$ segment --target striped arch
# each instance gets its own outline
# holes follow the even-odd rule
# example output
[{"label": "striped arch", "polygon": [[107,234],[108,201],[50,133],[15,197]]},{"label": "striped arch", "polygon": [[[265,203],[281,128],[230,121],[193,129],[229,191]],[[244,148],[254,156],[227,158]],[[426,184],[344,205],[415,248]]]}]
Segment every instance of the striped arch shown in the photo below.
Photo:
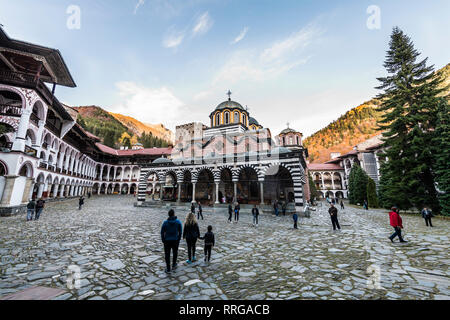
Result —
[{"label": "striped arch", "polygon": [[[214,173],[214,169],[207,166],[203,166],[199,168],[194,169],[196,170],[191,171],[192,177],[192,181],[195,182],[193,181],[197,182],[198,180],[198,176],[202,171],[206,170],[210,172],[214,178],[214,180],[216,179],[216,175]],[[220,176],[219,174],[219,178],[220,180]]]},{"label": "striped arch", "polygon": [[163,172],[162,174],[164,175],[164,179],[161,181],[165,181],[167,179],[167,175],[169,174],[172,174],[177,180],[178,183],[178,174],[176,170],[170,169],[168,170]]},{"label": "striped arch", "polygon": [[[257,165],[251,164],[244,164],[246,165],[242,165],[238,166],[237,170],[236,171],[237,177],[238,179],[241,173],[241,172],[247,168],[253,169],[256,173],[258,177],[258,180],[261,181],[260,178],[261,174],[260,173],[261,170],[260,169]],[[263,181],[264,179],[264,175],[262,179]]]},{"label": "striped arch", "polygon": [[226,169],[230,170],[230,171],[232,175],[232,180],[233,182],[237,182],[239,178],[239,174],[238,171],[239,169],[232,166],[224,165],[225,166],[221,166],[218,168],[219,172],[219,181],[221,176],[222,171]]}]

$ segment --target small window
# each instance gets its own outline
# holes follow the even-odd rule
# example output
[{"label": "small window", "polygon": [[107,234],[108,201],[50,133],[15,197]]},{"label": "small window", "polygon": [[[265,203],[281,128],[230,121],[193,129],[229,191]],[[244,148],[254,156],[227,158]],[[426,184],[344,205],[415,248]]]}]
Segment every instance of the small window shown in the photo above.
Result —
[{"label": "small window", "polygon": [[234,123],[238,123],[239,121],[239,114],[240,113],[236,112],[234,114]]},{"label": "small window", "polygon": [[219,126],[220,124],[220,114],[218,114],[220,113],[216,114],[216,126]]},{"label": "small window", "polygon": [[229,122],[230,115],[229,112],[225,112],[224,115],[224,122],[225,124],[229,124],[230,120]]}]

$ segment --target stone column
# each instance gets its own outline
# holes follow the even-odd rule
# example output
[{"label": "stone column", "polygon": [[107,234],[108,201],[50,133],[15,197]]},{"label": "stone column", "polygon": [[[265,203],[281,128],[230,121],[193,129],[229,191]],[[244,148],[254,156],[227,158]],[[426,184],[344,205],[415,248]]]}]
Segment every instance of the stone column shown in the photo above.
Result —
[{"label": "stone column", "polygon": [[216,194],[215,192],[216,196],[215,194],[216,199],[215,200],[215,204],[219,204],[220,203],[219,198],[219,183],[221,183],[217,181],[215,182]]},{"label": "stone column", "polygon": [[155,193],[156,183],[152,183],[152,200],[156,200],[154,198]]},{"label": "stone column", "polygon": [[324,181],[323,173],[320,173],[321,176],[322,188],[320,189],[325,190],[326,190],[325,186]]},{"label": "stone column", "polygon": [[264,205],[264,181],[259,181],[260,185],[260,191],[261,203],[259,204]]},{"label": "stone column", "polygon": [[46,183],[38,183],[39,187],[38,185],[37,199],[40,199],[42,196],[44,190],[45,184]]},{"label": "stone column", "polygon": [[182,182],[177,182],[178,186],[178,190],[177,201],[178,204],[181,203],[181,186]]},{"label": "stone column", "polygon": [[64,193],[65,185],[60,185],[59,190],[60,188],[59,193],[59,197],[62,198],[64,197]]},{"label": "stone column", "polygon": [[27,178],[23,194],[22,203],[24,203],[28,202],[31,197],[30,195],[32,190],[32,186],[34,181],[33,178]]},{"label": "stone column", "polygon": [[195,197],[196,182],[192,182],[193,188],[192,198],[192,202],[196,202]]},{"label": "stone column", "polygon": [[332,172],[329,174],[331,175],[332,187],[333,190],[336,190],[334,182],[334,173]]},{"label": "stone column", "polygon": [[[38,125],[37,137],[36,138],[35,144],[32,145],[32,147],[38,151],[41,151],[42,142],[42,136],[44,131],[45,121],[41,120],[39,120]],[[49,150],[51,147],[52,146],[48,146]]]},{"label": "stone column", "polygon": [[13,143],[12,150],[13,151],[21,151],[23,152],[25,150],[26,134],[28,127],[30,118],[32,111],[28,109],[24,109],[21,116],[18,129],[16,133],[16,136]]},{"label": "stone column", "polygon": [[159,200],[162,201],[163,195],[163,183],[160,183],[160,193]]},{"label": "stone column", "polygon": [[5,184],[1,201],[1,205],[4,206],[6,206],[10,204],[11,199],[14,187],[14,186],[17,176],[5,176]]},{"label": "stone column", "polygon": [[233,202],[237,202],[237,181],[233,181],[234,186],[233,197]]},{"label": "stone column", "polygon": [[47,188],[46,190],[47,194],[47,198],[50,198],[50,194],[52,189],[53,184],[52,183],[48,183],[50,184],[47,184]]}]

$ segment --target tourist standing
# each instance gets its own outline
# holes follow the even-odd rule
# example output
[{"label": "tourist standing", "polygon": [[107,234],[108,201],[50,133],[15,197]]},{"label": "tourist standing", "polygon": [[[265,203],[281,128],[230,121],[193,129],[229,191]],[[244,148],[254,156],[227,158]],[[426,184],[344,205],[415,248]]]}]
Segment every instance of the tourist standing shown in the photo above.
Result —
[{"label": "tourist standing", "polygon": [[84,197],[82,196],[80,196],[79,201],[79,210],[81,210],[84,203]]},{"label": "tourist standing", "polygon": [[42,197],[37,201],[36,205],[36,209],[35,220],[39,220],[41,214],[45,205],[45,202]]},{"label": "tourist standing", "polygon": [[256,228],[258,225],[259,210],[256,205],[254,205],[254,207],[252,209],[253,220],[253,224]]},{"label": "tourist standing", "polygon": [[273,208],[274,206],[274,211],[276,216],[278,217],[279,212],[278,211],[278,202],[276,199],[274,202]]},{"label": "tourist standing", "polygon": [[282,204],[282,211],[284,217],[285,215],[287,206],[287,202],[285,200]]},{"label": "tourist standing", "polygon": [[425,219],[426,225],[427,226],[433,227],[432,224],[431,219],[433,215],[432,216],[432,211],[426,207],[424,207],[421,213],[422,213],[422,217]]},{"label": "tourist standing", "polygon": [[215,244],[215,239],[214,235],[212,231],[212,227],[210,224],[207,228],[208,232],[202,237],[199,238],[205,241],[204,246],[204,253],[205,255],[204,260],[205,262],[209,262],[210,260],[212,248]]},{"label": "tourist standing", "polygon": [[336,228],[340,230],[341,229],[338,221],[338,217],[337,215],[338,211],[336,207],[332,204],[329,210],[329,213],[330,215],[333,228],[334,232],[336,229]]},{"label": "tourist standing", "polygon": [[345,209],[343,200],[341,199],[340,203],[341,209],[342,210],[344,210]]},{"label": "tourist standing", "polygon": [[228,215],[229,213],[228,222],[230,222],[231,224],[232,220],[232,214],[233,210],[232,205],[233,204],[229,203],[228,208]]},{"label": "tourist standing", "polygon": [[177,266],[177,259],[179,243],[182,235],[182,225],[175,215],[174,210],[170,209],[168,213],[169,218],[162,224],[161,231],[161,238],[164,245],[165,257],[166,267],[165,272],[167,273],[171,272],[170,261],[170,255],[172,250],[173,257],[172,270],[175,270]]},{"label": "tourist standing", "polygon": [[234,210],[235,216],[234,215],[235,221],[236,222],[240,221],[239,220],[239,216],[240,206],[239,202],[236,202]]},{"label": "tourist standing", "polygon": [[298,215],[295,211],[293,215],[294,225],[294,229],[298,229],[297,225],[298,219]]},{"label": "tourist standing", "polygon": [[195,214],[195,204],[193,201],[191,204],[191,213]]},{"label": "tourist standing", "polygon": [[200,218],[201,215],[201,219],[204,220],[202,213],[202,207],[200,202],[199,201],[197,202],[198,206],[197,217],[198,221]]},{"label": "tourist standing", "polygon": [[34,199],[30,199],[29,203],[27,205],[27,221],[31,221],[33,218],[34,213],[35,215],[36,201],[35,203]]},{"label": "tourist standing", "polygon": [[365,210],[368,210],[368,205],[367,200],[364,200],[363,207]]},{"label": "tourist standing", "polygon": [[395,232],[388,238],[393,242],[395,242],[393,240],[397,235],[400,241],[401,242],[407,242],[402,237],[401,233],[401,229],[403,229],[402,220],[399,214],[399,210],[396,206],[392,207],[390,213],[389,211],[390,225],[394,228]]},{"label": "tourist standing", "polygon": [[200,235],[199,227],[196,219],[194,214],[193,213],[189,213],[187,214],[185,222],[183,232],[183,239],[187,239],[186,240],[188,251],[188,259],[186,262],[189,264],[196,261],[195,251],[196,247],[196,242]]}]

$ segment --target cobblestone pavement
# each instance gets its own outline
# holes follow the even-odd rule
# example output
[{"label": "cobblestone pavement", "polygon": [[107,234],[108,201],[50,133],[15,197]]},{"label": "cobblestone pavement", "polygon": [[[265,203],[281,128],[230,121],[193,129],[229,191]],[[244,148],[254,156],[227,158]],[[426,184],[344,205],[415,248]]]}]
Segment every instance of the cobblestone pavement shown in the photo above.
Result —
[{"label": "cobblestone pavement", "polygon": [[[159,233],[162,222],[166,219],[167,209],[133,207],[134,197],[124,196],[104,196],[87,199],[83,211],[78,211],[77,200],[49,204],[38,222],[25,222],[25,216],[0,218],[0,297],[32,286],[39,285],[65,289],[68,291],[55,299],[324,299],[450,299],[449,242],[449,220],[434,219],[435,228],[425,228],[423,218],[403,215],[407,244],[391,243],[387,238],[392,232],[386,211],[348,208],[339,212],[342,231],[334,233],[324,204],[308,218],[300,218],[299,230],[294,230],[291,217],[261,215],[258,228],[252,227],[250,214],[242,213],[238,224],[228,224],[225,209],[204,208],[205,220],[199,222],[202,233],[206,232],[207,224],[213,225],[217,244],[212,253],[211,263],[207,266],[203,261],[203,241],[199,240],[197,250],[198,261],[189,266],[185,262],[187,256],[186,245],[183,240],[180,245],[178,270],[168,276],[164,272],[163,252]],[[80,289],[67,289],[68,268],[71,264],[78,266],[81,272]],[[177,216],[183,221],[187,210],[176,207]]]}]

